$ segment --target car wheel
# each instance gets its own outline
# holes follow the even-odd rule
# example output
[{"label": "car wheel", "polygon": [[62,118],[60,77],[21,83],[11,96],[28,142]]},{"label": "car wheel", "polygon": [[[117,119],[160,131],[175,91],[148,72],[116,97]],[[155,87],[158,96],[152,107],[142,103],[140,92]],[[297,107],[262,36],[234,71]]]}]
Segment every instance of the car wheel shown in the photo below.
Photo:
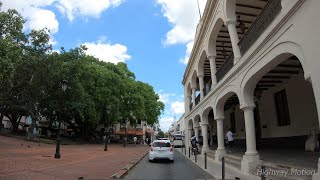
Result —
[{"label": "car wheel", "polygon": [[153,162],[153,161],[149,159],[149,162]]},{"label": "car wheel", "polygon": [[174,163],[174,160],[170,160],[171,163]]}]

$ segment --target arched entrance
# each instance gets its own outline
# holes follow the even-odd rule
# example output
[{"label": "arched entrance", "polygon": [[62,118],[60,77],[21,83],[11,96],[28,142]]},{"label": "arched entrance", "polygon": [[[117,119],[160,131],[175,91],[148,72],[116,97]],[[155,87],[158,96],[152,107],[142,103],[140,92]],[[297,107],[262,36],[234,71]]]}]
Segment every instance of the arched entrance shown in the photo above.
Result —
[{"label": "arched entrance", "polygon": [[[305,81],[304,70],[298,57],[290,53],[282,53],[275,57],[258,70],[249,70],[245,86],[243,87],[244,97],[255,104],[256,110],[260,115],[254,118],[259,118],[260,124],[256,124],[260,129],[260,133],[261,137],[257,144],[258,146],[261,159],[270,163],[290,167],[313,170],[317,168],[318,158],[320,154],[318,151],[319,122],[315,99],[313,92],[312,86],[309,81]],[[302,178],[311,178],[311,175],[307,176]]]}]

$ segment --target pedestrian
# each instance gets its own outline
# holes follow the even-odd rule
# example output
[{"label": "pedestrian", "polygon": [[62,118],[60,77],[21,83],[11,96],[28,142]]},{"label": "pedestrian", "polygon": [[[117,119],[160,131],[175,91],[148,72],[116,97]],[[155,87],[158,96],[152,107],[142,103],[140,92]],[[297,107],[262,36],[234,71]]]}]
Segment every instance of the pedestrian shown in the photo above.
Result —
[{"label": "pedestrian", "polygon": [[127,143],[127,137],[124,137],[123,140],[123,146],[126,147]]},{"label": "pedestrian", "polygon": [[134,143],[136,146],[137,138],[136,136],[135,136],[133,137]]},{"label": "pedestrian", "polygon": [[148,138],[148,136],[145,140],[145,142],[148,146],[148,140],[149,142]]},{"label": "pedestrian", "polygon": [[29,126],[27,126],[26,129],[26,136],[27,140],[30,140],[29,133]]},{"label": "pedestrian", "polygon": [[197,144],[198,142],[196,136],[193,135],[191,139],[191,144],[192,150],[195,155],[196,151],[198,153],[199,150]]},{"label": "pedestrian", "polygon": [[231,150],[233,146],[234,142],[233,134],[230,127],[227,133],[226,132],[227,142],[229,146],[229,153],[231,153]]}]

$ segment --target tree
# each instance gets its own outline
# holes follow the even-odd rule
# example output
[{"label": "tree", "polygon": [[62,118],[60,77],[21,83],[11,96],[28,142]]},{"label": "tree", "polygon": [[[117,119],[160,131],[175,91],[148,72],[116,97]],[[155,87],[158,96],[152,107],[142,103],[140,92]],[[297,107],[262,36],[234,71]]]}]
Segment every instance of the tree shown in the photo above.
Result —
[{"label": "tree", "polygon": [[[57,112],[59,120],[67,124],[76,132],[84,137],[89,137],[90,132],[94,131],[99,124],[106,124],[106,126],[111,126],[122,121],[129,121],[133,126],[142,120],[151,125],[158,122],[158,118],[163,111],[164,107],[163,103],[159,101],[159,97],[150,85],[136,80],[134,73],[130,71],[125,63],[120,63],[116,64],[103,62],[94,57],[86,55],[86,46],[81,46],[67,51],[62,47],[60,53],[52,52],[52,48],[49,43],[50,35],[47,29],[37,30],[39,31],[31,30],[28,34],[22,31],[23,24],[25,23],[21,15],[14,10],[0,12],[0,112],[2,117],[7,116],[11,121],[16,131],[22,116],[32,116],[32,128],[39,114],[43,115],[52,122],[55,118],[53,112]],[[60,82],[65,79],[69,81],[69,89],[62,93]],[[112,108],[109,113],[107,107]]]},{"label": "tree", "polygon": [[165,137],[165,133],[164,132],[160,130],[158,133],[158,138],[163,137]]}]

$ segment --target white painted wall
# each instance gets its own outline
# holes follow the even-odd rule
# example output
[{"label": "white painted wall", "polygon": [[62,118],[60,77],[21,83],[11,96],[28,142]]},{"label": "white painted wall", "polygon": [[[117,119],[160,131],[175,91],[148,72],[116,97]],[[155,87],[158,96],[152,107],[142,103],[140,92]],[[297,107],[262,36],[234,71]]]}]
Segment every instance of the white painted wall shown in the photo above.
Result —
[{"label": "white painted wall", "polygon": [[[319,130],[318,126],[319,128],[317,113],[313,91],[311,85],[305,80],[301,74],[296,76],[288,81],[287,84],[281,84],[280,86],[272,88],[268,91],[262,94],[261,101],[262,101],[259,105],[261,125],[266,125],[268,128],[262,128],[262,138],[279,137],[296,136],[305,135],[309,135],[311,131],[315,129]],[[287,126],[278,126],[277,119],[274,97],[274,93],[275,93],[283,89],[287,90],[286,91],[291,124]]]}]

